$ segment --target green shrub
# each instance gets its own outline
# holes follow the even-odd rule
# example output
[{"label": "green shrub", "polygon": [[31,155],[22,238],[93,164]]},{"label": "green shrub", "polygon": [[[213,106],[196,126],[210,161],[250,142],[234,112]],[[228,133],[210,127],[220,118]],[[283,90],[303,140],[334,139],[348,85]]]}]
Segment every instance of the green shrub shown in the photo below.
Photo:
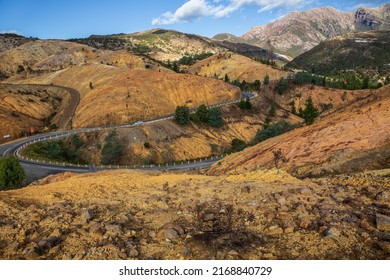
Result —
[{"label": "green shrub", "polygon": [[179,124],[184,125],[189,124],[190,120],[190,112],[188,107],[184,105],[185,106],[177,106],[175,113],[175,118],[178,122]]},{"label": "green shrub", "polygon": [[7,190],[21,188],[26,175],[25,176],[25,172],[23,168],[20,164],[18,159],[14,156],[10,156],[6,158],[0,158],[0,190]]},{"label": "green shrub", "polygon": [[51,124],[49,127],[50,130],[54,130],[58,129],[58,126],[55,124]]},{"label": "green shrub", "polygon": [[232,140],[231,145],[231,151],[234,152],[240,151],[244,150],[247,146],[247,144],[243,140],[235,138],[235,139]]},{"label": "green shrub", "polygon": [[199,54],[196,54],[191,56],[187,55],[188,56],[183,56],[182,58],[178,60],[178,63],[182,65],[192,65],[196,63],[196,62],[207,58],[213,55],[212,53],[203,53]]},{"label": "green shrub", "polygon": [[274,104],[272,104],[270,110],[269,111],[269,115],[271,118],[275,117],[276,113],[276,109]]},{"label": "green shrub", "polygon": [[239,108],[244,110],[248,110],[252,109],[252,105],[249,98],[244,99],[246,100],[242,99],[241,100],[238,106],[239,106]]},{"label": "green shrub", "polygon": [[211,149],[213,154],[217,153],[219,150],[219,146],[216,144],[210,144]]},{"label": "green shrub", "polygon": [[259,90],[261,85],[261,84],[260,80],[255,80],[252,85],[254,85],[252,86],[256,89],[254,90]]},{"label": "green shrub", "polygon": [[196,112],[196,114],[198,117],[200,122],[206,123],[208,122],[209,114],[209,109],[203,104],[199,106]]},{"label": "green shrub", "polygon": [[25,69],[23,65],[18,65],[17,71],[16,71],[18,74],[24,71],[25,71]]},{"label": "green shrub", "polygon": [[269,84],[270,80],[270,78],[268,74],[264,77],[264,84],[267,85]]},{"label": "green shrub", "polygon": [[109,133],[105,138],[105,142],[101,152],[101,163],[104,165],[118,164],[119,160],[123,153],[123,148],[118,139],[117,133],[115,129]]},{"label": "green shrub", "polygon": [[208,124],[213,127],[220,128],[218,127],[222,127],[223,123],[223,119],[221,110],[218,108],[212,108],[209,112]]},{"label": "green shrub", "polygon": [[81,148],[84,144],[84,142],[80,139],[78,135],[73,135],[71,138],[71,143],[73,147],[77,149]]},{"label": "green shrub", "polygon": [[74,149],[71,149],[64,141],[58,140],[51,141],[39,142],[34,144],[28,152],[29,156],[37,158],[43,158],[51,160],[59,161],[63,161],[73,163],[84,163],[79,152]]},{"label": "green shrub", "polygon": [[194,113],[190,115],[190,121],[194,122],[195,123],[201,123],[201,122],[198,115],[195,113]]},{"label": "green shrub", "polygon": [[255,144],[259,143],[273,137],[280,135],[289,131],[294,127],[288,122],[284,120],[281,121],[273,124],[269,125],[263,129],[258,131],[255,137],[252,142]]}]

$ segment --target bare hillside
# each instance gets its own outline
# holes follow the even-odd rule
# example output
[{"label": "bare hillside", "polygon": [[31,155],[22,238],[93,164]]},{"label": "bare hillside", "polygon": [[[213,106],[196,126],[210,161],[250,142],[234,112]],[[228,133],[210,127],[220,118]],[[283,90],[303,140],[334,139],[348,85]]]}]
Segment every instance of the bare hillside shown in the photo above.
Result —
[{"label": "bare hillside", "polygon": [[227,74],[230,80],[230,81],[237,80],[242,81],[253,82],[256,80],[263,81],[265,76],[268,74],[271,80],[276,80],[282,77],[286,77],[289,73],[253,60],[247,57],[237,54],[229,52],[219,54],[215,55],[201,61],[191,66],[188,71],[193,74],[210,77],[216,77],[224,79]]},{"label": "bare hillside", "polygon": [[310,175],[317,176],[322,174],[351,172],[368,169],[374,169],[389,166],[390,162],[389,147],[390,100],[389,91],[389,85],[374,92],[367,97],[332,114],[321,117],[312,125],[303,127],[277,137],[269,139],[240,153],[234,154],[213,165],[210,171],[211,174],[224,174],[228,172],[239,172],[243,170],[256,170],[257,168],[273,166],[273,151],[282,150],[288,161],[282,168],[301,175]]},{"label": "bare hillside", "polygon": [[[388,189],[390,185],[389,179],[369,174],[322,179],[315,181],[301,181],[283,172],[279,174],[274,170],[268,171],[247,172],[237,175],[206,176],[198,174],[171,173],[161,172],[154,173],[120,170],[83,175],[65,174],[50,177],[21,190],[2,192],[0,198],[1,216],[0,225],[0,259],[148,259],[161,260],[206,259],[246,260],[271,259],[389,259],[389,255],[389,208]],[[232,217],[232,227],[225,221]]]},{"label": "bare hillside", "polygon": [[[71,101],[71,97],[68,91],[57,87],[49,86],[19,85],[0,84],[0,116],[1,128],[0,143],[5,141],[12,140],[24,135],[29,135],[31,128],[37,132],[47,129],[51,124],[58,126],[65,124],[64,115]],[[9,135],[12,137],[5,139],[3,138],[4,135]]]},{"label": "bare hillside", "polygon": [[[44,84],[51,84],[72,87],[79,91],[81,95],[81,100],[73,123],[74,127],[86,127],[125,123],[148,119],[168,114],[173,113],[178,105],[187,105],[194,108],[203,103],[208,104],[215,104],[239,98],[239,89],[226,83],[214,79],[174,73],[170,71],[153,69],[131,69],[103,64],[95,63],[74,67],[28,79],[27,83]],[[26,80],[19,80],[18,82],[26,83]],[[102,108],[102,110],[95,109]]]}]

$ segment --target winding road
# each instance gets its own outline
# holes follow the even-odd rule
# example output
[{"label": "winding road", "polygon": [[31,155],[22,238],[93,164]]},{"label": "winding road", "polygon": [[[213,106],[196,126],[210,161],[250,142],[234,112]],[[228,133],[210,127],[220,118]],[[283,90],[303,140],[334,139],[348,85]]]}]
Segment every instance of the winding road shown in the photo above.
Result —
[{"label": "winding road", "polygon": [[[5,157],[12,154],[18,157],[30,180],[33,181],[47,176],[48,175],[66,172],[83,173],[99,171],[108,169],[127,168],[132,168],[127,166],[100,167],[82,166],[74,166],[67,164],[50,163],[46,162],[40,162],[22,157],[19,153],[20,150],[32,143],[53,139],[66,137],[73,134],[93,132],[120,128],[140,126],[163,121],[174,118],[174,114],[167,115],[148,120],[139,121],[131,124],[125,124],[93,128],[75,129],[71,129],[63,131],[59,131],[36,135],[29,137],[20,139],[1,145],[0,146],[0,156]],[[172,165],[164,164],[138,167],[138,169],[151,170],[187,170],[203,168],[207,168],[220,159],[221,156],[202,161],[193,161],[181,164]],[[59,87],[68,91],[72,97],[70,104],[62,119],[67,119],[66,124],[72,119],[80,99],[79,94],[75,89],[64,87]],[[233,104],[239,102],[241,99],[207,106],[209,109]],[[253,98],[257,95],[253,93],[244,92],[241,98]],[[197,110],[192,108],[189,112],[193,113]]]}]

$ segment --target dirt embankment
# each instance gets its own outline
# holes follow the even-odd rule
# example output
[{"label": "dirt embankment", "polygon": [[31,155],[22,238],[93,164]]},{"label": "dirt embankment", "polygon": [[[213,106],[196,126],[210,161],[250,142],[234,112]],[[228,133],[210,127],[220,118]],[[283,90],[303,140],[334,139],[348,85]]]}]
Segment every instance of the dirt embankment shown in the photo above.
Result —
[{"label": "dirt embankment", "polygon": [[[22,135],[29,133],[29,128],[34,128],[35,131],[42,131],[51,125],[55,125],[60,128],[66,128],[68,125],[78,103],[78,95],[74,92],[71,93],[69,89],[54,86],[36,85],[22,85],[0,84],[0,119],[2,126],[1,137],[0,142],[11,140],[18,138]],[[2,135],[10,135],[11,138],[4,139]]]},{"label": "dirt embankment", "polygon": [[210,171],[211,174],[224,174],[228,172],[239,172],[243,170],[255,170],[263,166],[268,167],[273,166],[273,152],[281,149],[288,161],[282,168],[297,174],[316,176],[329,173],[342,173],[348,171],[356,171],[389,166],[390,162],[389,148],[390,98],[388,93],[390,88],[387,86],[373,92],[367,97],[357,101],[344,108],[335,109],[332,114],[326,114],[318,119],[313,125],[300,128],[285,134],[268,140],[237,154],[233,154],[213,166]]},{"label": "dirt embankment", "polygon": [[[150,173],[120,170],[86,175],[65,174],[47,178],[39,183],[21,190],[2,192],[0,199],[0,259],[246,259],[388,259],[390,255],[390,222],[389,179],[369,174],[301,181],[285,173],[265,170],[234,175],[207,176],[196,174],[158,172]],[[229,227],[225,222],[227,209],[232,209],[233,227]],[[206,216],[197,216],[195,211],[200,211]],[[207,228],[212,231],[208,232],[200,231]]]}]

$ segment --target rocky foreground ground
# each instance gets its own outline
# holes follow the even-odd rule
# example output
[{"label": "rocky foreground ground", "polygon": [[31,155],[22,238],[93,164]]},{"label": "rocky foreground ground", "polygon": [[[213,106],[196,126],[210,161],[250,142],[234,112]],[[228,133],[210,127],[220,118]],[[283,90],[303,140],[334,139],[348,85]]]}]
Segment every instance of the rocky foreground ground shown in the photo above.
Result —
[{"label": "rocky foreground ground", "polygon": [[149,173],[133,171],[109,171],[85,175],[65,174],[49,177],[24,189],[0,193],[0,259],[7,259],[390,259],[390,170],[367,174],[345,175],[328,178],[299,180],[283,172],[279,174],[274,170],[259,170],[237,175],[208,176],[198,173]]}]

